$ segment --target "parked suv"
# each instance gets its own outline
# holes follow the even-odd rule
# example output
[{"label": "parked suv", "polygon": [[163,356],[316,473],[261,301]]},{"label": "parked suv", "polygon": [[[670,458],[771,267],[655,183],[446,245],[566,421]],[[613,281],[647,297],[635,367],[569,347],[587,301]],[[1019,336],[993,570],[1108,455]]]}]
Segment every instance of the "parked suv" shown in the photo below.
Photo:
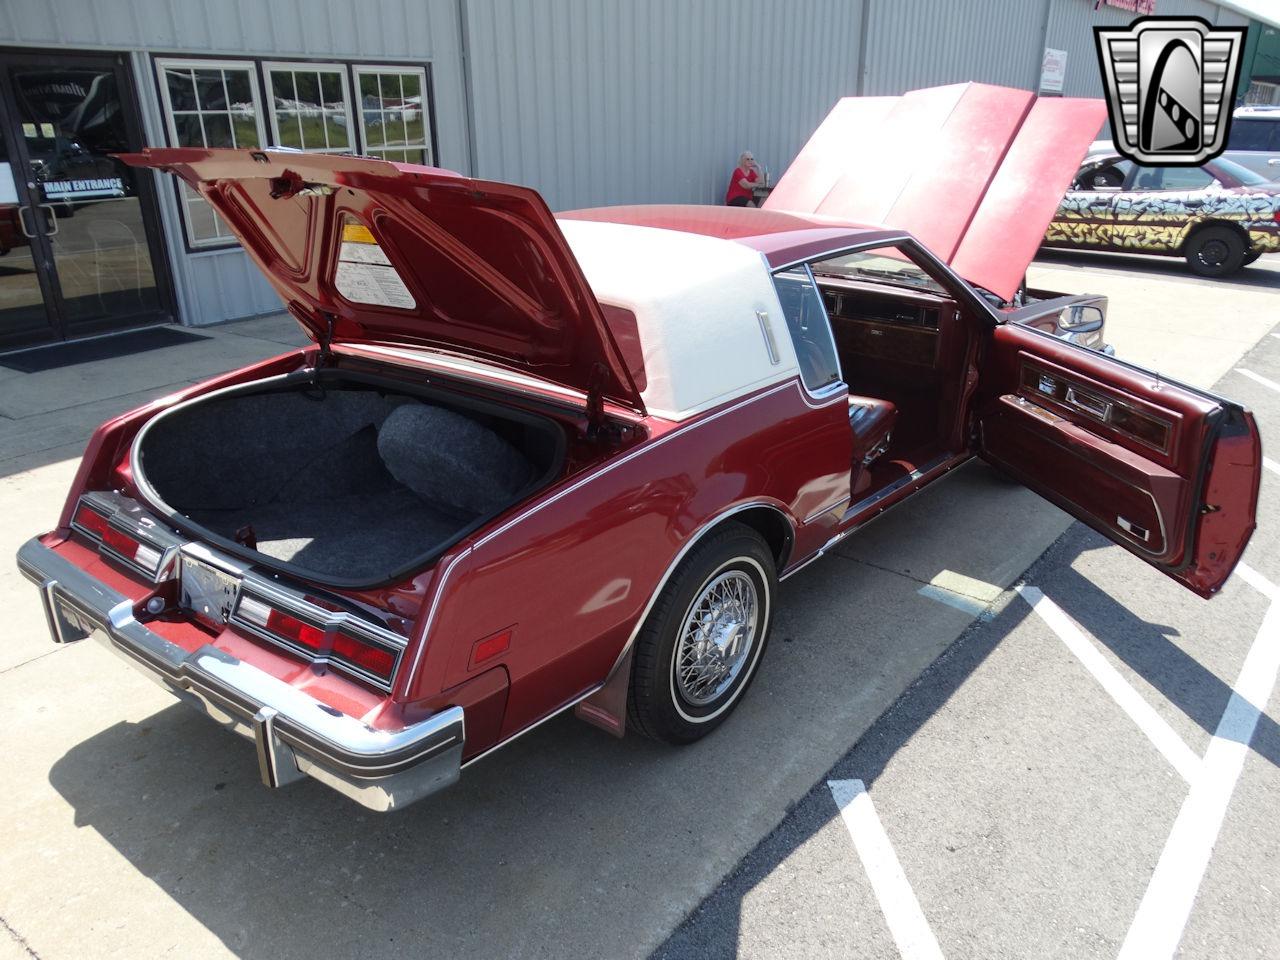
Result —
[{"label": "parked suv", "polygon": [[1280,106],[1250,106],[1239,108],[1234,112],[1232,126],[1228,136],[1227,150],[1224,156],[1254,171],[1269,180],[1280,178]]},{"label": "parked suv", "polygon": [[[1267,180],[1280,179],[1280,106],[1257,105],[1237,108],[1234,112],[1232,126],[1228,136],[1227,149],[1221,156],[1253,171]],[[1091,144],[1087,155],[1089,159],[1116,153],[1113,140],[1100,138]]]}]

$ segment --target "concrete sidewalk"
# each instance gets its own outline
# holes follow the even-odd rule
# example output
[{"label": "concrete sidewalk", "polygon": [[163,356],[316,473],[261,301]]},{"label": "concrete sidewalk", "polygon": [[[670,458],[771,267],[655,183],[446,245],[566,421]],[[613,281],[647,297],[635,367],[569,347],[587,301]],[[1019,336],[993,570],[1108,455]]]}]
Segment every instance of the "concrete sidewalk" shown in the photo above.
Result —
[{"label": "concrete sidewalk", "polygon": [[200,335],[201,340],[110,359],[77,364],[37,373],[23,373],[0,366],[0,475],[8,476],[32,468],[78,456],[93,429],[108,418],[196,382],[309,342],[296,321],[283,314],[201,328],[183,328],[185,332]]}]

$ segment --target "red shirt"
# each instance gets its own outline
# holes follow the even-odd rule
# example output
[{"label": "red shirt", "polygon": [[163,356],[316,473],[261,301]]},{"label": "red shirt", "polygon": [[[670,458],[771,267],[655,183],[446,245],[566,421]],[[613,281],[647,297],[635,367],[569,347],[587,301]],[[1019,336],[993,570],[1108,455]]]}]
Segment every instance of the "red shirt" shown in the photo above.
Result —
[{"label": "red shirt", "polygon": [[757,180],[757,174],[754,169],[748,172],[739,167],[733,171],[730,184],[725,196],[725,204],[740,196],[751,200],[754,196],[752,191],[741,186],[739,181],[745,178],[754,184]]}]

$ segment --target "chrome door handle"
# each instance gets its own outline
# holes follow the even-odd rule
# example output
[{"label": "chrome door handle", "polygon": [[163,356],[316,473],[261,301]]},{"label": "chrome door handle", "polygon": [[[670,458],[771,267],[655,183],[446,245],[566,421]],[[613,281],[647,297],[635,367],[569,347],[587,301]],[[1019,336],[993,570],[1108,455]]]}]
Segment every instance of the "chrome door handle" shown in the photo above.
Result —
[{"label": "chrome door handle", "polygon": [[18,207],[20,229],[26,238],[33,239],[36,237],[34,230],[27,225],[27,213],[31,212],[31,207],[27,205],[23,205]]},{"label": "chrome door handle", "polygon": [[1067,403],[1105,422],[1108,420],[1111,407],[1111,403],[1084,393],[1078,393],[1074,387],[1068,387],[1065,398]]},{"label": "chrome door handle", "polygon": [[1145,528],[1131,522],[1127,520],[1123,517],[1117,516],[1116,521],[1117,525],[1127,533],[1135,538],[1145,542],[1150,538],[1150,531]]},{"label": "chrome door handle", "polygon": [[55,236],[59,230],[59,223],[54,208],[51,204],[45,203],[37,205],[39,209],[47,212],[48,218],[46,222],[46,236]]}]

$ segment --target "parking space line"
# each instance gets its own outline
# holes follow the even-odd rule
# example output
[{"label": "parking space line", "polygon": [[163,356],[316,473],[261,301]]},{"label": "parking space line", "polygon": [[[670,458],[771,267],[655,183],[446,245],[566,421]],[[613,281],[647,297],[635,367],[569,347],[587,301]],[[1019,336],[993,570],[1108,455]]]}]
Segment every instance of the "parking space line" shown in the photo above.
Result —
[{"label": "parking space line", "polygon": [[1280,594],[1280,589],[1268,579],[1241,560],[1237,565],[1233,574],[1262,594],[1270,600],[1276,600]]},{"label": "parking space line", "polygon": [[1280,392],[1280,383],[1276,382],[1244,368],[1236,367],[1237,372],[1277,392]]},{"label": "parking space line", "polygon": [[1143,960],[1172,957],[1180,942],[1249,749],[1249,745],[1261,715],[1271,697],[1280,667],[1280,604],[1272,601],[1265,615],[1207,751],[1201,769],[1183,803],[1121,949],[1119,960]]},{"label": "parking space line", "polygon": [[1264,456],[1263,459],[1263,463],[1265,467],[1275,473],[1280,474],[1280,464],[1273,460]]},{"label": "parking space line", "polygon": [[863,781],[858,779],[828,781],[828,787],[846,825],[880,906],[888,927],[902,957],[906,960],[942,960],[942,952],[905,875],[888,836],[877,815]]},{"label": "parking space line", "polygon": [[1173,729],[1103,656],[1094,644],[1063,610],[1050,600],[1036,587],[1019,584],[1015,589],[1146,736],[1182,777],[1190,784],[1197,776],[1202,761]]}]

